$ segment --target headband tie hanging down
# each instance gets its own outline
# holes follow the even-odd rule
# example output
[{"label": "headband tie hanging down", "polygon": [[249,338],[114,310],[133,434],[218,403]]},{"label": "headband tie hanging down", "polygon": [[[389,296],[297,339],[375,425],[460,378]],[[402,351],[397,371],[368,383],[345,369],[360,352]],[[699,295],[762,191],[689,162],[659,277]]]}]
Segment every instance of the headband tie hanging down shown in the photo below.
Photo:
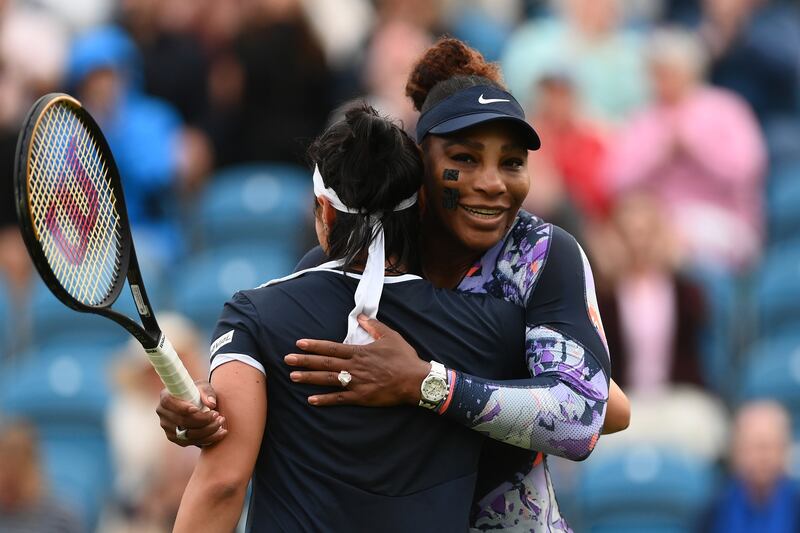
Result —
[{"label": "headband tie hanging down", "polygon": [[[326,187],[317,165],[315,165],[313,177],[314,193],[317,198],[325,197],[336,210],[344,213],[369,215],[368,222],[372,232],[372,239],[369,245],[366,264],[354,296],[355,306],[348,315],[348,326],[347,335],[343,342],[347,344],[367,344],[373,342],[373,338],[358,324],[357,317],[363,313],[371,319],[376,319],[385,277],[385,242],[383,226],[380,220],[382,213],[378,212],[370,214],[362,209],[353,209],[344,204],[333,189]],[[417,193],[397,204],[391,211],[401,211],[409,208],[417,202]],[[339,266],[343,266],[344,260],[332,262]]]}]

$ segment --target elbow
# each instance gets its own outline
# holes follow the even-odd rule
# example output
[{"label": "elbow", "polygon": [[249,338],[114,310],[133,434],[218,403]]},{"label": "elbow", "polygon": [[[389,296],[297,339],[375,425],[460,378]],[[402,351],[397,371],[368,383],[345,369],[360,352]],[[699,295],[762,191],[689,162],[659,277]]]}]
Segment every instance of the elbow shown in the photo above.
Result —
[{"label": "elbow", "polygon": [[222,502],[240,499],[244,498],[250,479],[250,475],[238,475],[235,473],[227,473],[211,477],[204,483],[205,491],[209,501],[218,502]]},{"label": "elbow", "polygon": [[587,446],[583,447],[570,459],[577,462],[581,462],[587,459],[592,453],[599,438],[600,435],[599,432],[592,435],[588,442]]},{"label": "elbow", "polygon": [[562,453],[556,454],[571,461],[580,462],[586,460],[592,453],[600,437],[600,430],[595,430],[583,438],[572,441],[573,446],[567,446]]},{"label": "elbow", "polygon": [[617,431],[622,431],[628,428],[630,424],[631,418],[631,414],[630,405],[628,402],[626,409],[618,422],[617,427]]},{"label": "elbow", "polygon": [[613,423],[615,431],[623,431],[629,427],[631,420],[631,405],[629,399],[623,394],[622,401],[618,402],[620,403],[618,411],[614,417]]},{"label": "elbow", "polygon": [[207,489],[209,497],[212,501],[221,502],[233,500],[240,498],[245,494],[247,487],[247,483],[230,482],[225,480],[219,480],[209,484]]},{"label": "elbow", "polygon": [[628,428],[630,424],[631,416],[630,404],[626,401],[624,405],[620,405],[612,412],[607,413],[603,427],[603,434],[610,434],[620,432]]}]

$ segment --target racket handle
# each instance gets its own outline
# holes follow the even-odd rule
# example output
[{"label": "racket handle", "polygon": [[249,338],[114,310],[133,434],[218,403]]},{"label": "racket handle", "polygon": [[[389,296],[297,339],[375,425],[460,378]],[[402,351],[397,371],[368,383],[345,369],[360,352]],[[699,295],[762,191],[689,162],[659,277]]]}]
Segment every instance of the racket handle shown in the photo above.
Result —
[{"label": "racket handle", "polygon": [[201,402],[199,391],[191,377],[170,342],[162,332],[159,342],[155,348],[145,350],[150,361],[170,394],[182,400],[190,402],[202,410],[207,410]]}]

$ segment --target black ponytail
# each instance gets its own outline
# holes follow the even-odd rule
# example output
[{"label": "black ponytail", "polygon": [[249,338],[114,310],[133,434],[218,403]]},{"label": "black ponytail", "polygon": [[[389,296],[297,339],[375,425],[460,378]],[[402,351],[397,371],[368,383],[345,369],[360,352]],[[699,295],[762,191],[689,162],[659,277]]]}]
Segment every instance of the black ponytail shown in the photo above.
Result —
[{"label": "black ponytail", "polygon": [[330,126],[311,146],[308,153],[312,164],[317,164],[326,186],[333,189],[346,206],[362,210],[365,214],[351,214],[339,212],[328,234],[328,256],[332,259],[345,259],[346,268],[365,253],[372,239],[368,218],[380,212],[384,230],[386,258],[395,257],[397,265],[415,269],[418,261],[419,213],[417,205],[401,211],[391,211],[397,204],[417,192],[421,185],[423,165],[416,145],[400,127],[388,119],[379,115],[372,107],[362,104],[347,111],[344,119]]}]

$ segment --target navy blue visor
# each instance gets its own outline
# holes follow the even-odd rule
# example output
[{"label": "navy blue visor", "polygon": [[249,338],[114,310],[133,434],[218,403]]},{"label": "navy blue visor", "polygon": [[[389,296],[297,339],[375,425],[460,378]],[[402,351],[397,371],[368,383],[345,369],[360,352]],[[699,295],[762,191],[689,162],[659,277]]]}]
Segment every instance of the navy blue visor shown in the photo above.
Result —
[{"label": "navy blue visor", "polygon": [[510,93],[496,87],[486,85],[470,87],[459,91],[436,104],[421,115],[416,126],[416,139],[420,144],[427,134],[444,135],[489,121],[502,120],[513,122],[524,135],[527,148],[536,151],[541,145],[538,134],[526,120],[522,107]]}]

